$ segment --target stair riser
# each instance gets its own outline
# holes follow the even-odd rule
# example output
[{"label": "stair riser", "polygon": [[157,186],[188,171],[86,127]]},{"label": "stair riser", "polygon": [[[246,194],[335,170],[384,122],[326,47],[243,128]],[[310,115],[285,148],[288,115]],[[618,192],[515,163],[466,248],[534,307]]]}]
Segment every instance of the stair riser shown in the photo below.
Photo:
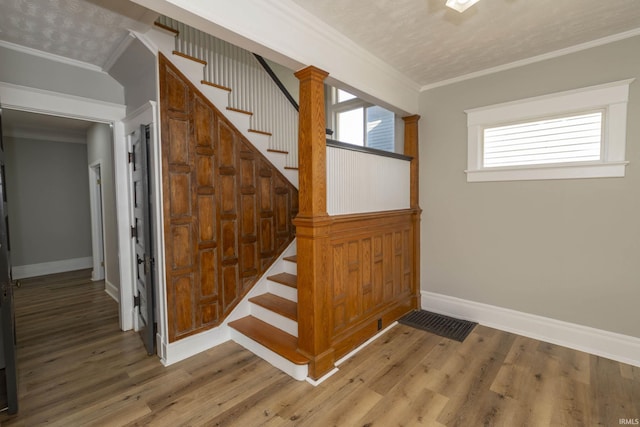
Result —
[{"label": "stair riser", "polygon": [[226,107],[228,106],[229,92],[225,90],[210,86],[211,85],[200,84],[199,88],[207,97],[212,104],[221,111],[226,111]]},{"label": "stair riser", "polygon": [[232,340],[244,347],[261,358],[292,377],[298,381],[302,381],[306,379],[308,375],[308,365],[297,365],[292,363],[276,353],[240,333],[232,328],[230,328],[230,336]]},{"label": "stair riser", "polygon": [[294,262],[287,261],[285,260],[283,264],[283,270],[281,271],[286,272],[292,274],[297,275],[297,264]]},{"label": "stair riser", "polygon": [[294,321],[261,306],[252,303],[250,310],[253,316],[282,330],[293,336],[298,337],[298,324]]},{"label": "stair riser", "polygon": [[[173,55],[170,59],[185,76],[192,82],[199,82],[203,79],[204,67],[202,64],[197,62],[177,55]],[[197,84],[198,88],[201,89],[202,84]]]},{"label": "stair riser", "polygon": [[271,281],[268,281],[267,288],[268,292],[297,303],[297,289]]}]

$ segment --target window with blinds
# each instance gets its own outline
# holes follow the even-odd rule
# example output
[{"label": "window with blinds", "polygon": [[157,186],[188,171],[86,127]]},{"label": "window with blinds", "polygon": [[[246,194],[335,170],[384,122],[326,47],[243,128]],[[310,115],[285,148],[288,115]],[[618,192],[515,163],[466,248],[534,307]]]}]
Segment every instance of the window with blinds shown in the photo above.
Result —
[{"label": "window with blinds", "polygon": [[629,86],[633,79],[629,79],[555,93],[465,110],[467,117],[467,182],[567,179],[624,177],[627,161],[625,157],[627,112]]},{"label": "window with blinds", "polygon": [[590,113],[494,127],[485,128],[483,138],[483,166],[488,168],[514,166],[597,161],[601,160],[602,147],[603,111]]}]

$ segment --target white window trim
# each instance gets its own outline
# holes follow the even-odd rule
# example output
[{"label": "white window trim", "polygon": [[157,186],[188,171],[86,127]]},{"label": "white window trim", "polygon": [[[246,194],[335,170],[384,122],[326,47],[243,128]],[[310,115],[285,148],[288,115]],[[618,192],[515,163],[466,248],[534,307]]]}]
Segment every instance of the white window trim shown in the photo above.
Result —
[{"label": "white window trim", "polygon": [[[619,81],[536,97],[467,110],[468,141],[467,182],[560,179],[616,177],[624,177],[627,163],[625,159],[627,106],[629,86],[635,79]],[[484,128],[543,117],[556,116],[597,109],[605,110],[603,141],[603,159],[597,162],[588,162],[484,168],[482,161],[482,144]]]}]

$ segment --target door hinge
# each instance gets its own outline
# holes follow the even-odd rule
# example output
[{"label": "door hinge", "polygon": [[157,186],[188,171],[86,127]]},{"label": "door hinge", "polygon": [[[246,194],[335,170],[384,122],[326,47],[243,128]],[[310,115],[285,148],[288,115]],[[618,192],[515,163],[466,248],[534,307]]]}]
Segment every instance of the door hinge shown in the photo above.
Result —
[{"label": "door hinge", "polygon": [[97,179],[96,181],[97,185],[101,185],[101,179]]},{"label": "door hinge", "polygon": [[131,226],[131,238],[138,238],[138,231],[137,226]]},{"label": "door hinge", "polygon": [[134,297],[134,307],[140,307],[141,303],[140,297],[141,296],[137,295],[135,296]]},{"label": "door hinge", "polygon": [[128,152],[128,162],[131,163],[135,163],[135,152]]}]

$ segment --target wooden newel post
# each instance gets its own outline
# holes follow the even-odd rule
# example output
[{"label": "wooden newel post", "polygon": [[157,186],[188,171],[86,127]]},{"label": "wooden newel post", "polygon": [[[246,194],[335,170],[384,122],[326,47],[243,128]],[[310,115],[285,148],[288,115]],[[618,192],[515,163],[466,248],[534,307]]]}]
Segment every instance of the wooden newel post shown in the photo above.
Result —
[{"label": "wooden newel post", "polygon": [[326,211],[326,131],[324,89],[324,80],[329,74],[317,68],[311,66],[294,73],[300,81],[299,139],[299,212],[294,221],[296,227],[298,268],[298,351],[310,359],[309,376],[317,379],[334,368],[334,352],[331,347],[328,317],[329,313],[328,263],[330,219]]},{"label": "wooden newel post", "polygon": [[413,259],[412,257],[413,287],[412,292],[415,296],[412,305],[416,308],[420,308],[420,300],[419,302],[420,289],[420,219],[422,211],[419,204],[419,146],[418,129],[419,115],[413,115],[411,116],[403,117],[404,125],[404,154],[412,158],[410,166],[410,206],[413,211],[412,216],[412,235]]}]

